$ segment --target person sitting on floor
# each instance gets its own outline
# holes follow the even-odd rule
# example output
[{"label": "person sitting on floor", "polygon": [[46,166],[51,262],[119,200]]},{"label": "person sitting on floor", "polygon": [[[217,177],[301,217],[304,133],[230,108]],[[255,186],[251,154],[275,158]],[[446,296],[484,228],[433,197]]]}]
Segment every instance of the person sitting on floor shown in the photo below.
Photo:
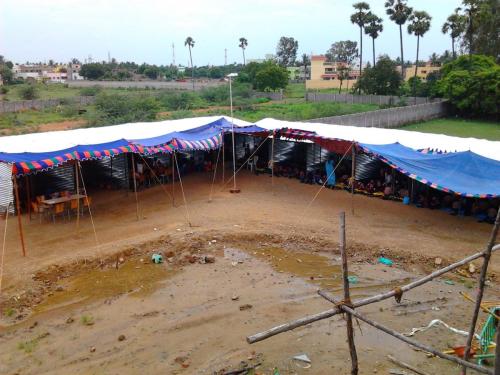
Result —
[{"label": "person sitting on floor", "polygon": [[301,170],[298,175],[298,177],[301,183],[305,183],[306,179],[305,171]]}]

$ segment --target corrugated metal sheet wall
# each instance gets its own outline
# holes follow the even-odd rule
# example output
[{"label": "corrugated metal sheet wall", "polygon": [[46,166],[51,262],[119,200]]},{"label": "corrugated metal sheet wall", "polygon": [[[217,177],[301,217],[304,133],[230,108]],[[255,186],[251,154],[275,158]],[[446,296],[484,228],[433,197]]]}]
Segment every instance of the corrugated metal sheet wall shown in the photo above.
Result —
[{"label": "corrugated metal sheet wall", "polygon": [[112,158],[108,158],[86,161],[81,163],[83,176],[84,176],[86,187],[100,187],[104,186],[115,189],[128,189],[128,169],[127,154],[121,154]]},{"label": "corrugated metal sheet wall", "polygon": [[307,145],[307,164],[306,168],[309,173],[317,169],[324,169],[324,163],[329,159],[330,152],[322,148],[318,145],[309,143]]},{"label": "corrugated metal sheet wall", "polygon": [[67,191],[75,191],[75,169],[74,165],[68,164],[64,164],[56,168],[51,169],[47,171],[38,173],[30,176],[31,190],[31,196],[33,197],[41,195],[46,195],[54,192]]},{"label": "corrugated metal sheet wall", "polygon": [[12,213],[14,212],[14,198],[12,178],[12,166],[9,164],[0,162],[0,213],[5,213],[8,206],[9,208],[9,212]]},{"label": "corrugated metal sheet wall", "polygon": [[368,155],[364,154],[356,155],[356,166],[355,177],[358,181],[378,178],[380,170],[383,166],[383,163],[379,160]]}]

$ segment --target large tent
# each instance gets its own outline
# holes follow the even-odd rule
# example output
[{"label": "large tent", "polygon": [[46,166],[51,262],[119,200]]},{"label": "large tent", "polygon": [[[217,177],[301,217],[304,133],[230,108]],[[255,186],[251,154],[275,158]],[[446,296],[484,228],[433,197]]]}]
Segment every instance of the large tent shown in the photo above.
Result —
[{"label": "large tent", "polygon": [[224,133],[243,133],[264,136],[274,136],[284,140],[312,142],[331,152],[345,153],[354,145],[357,150],[368,153],[413,179],[440,190],[470,197],[488,198],[500,196],[500,142],[471,138],[463,138],[391,129],[368,128],[305,122],[293,122],[270,119],[265,119],[253,124],[240,120],[213,116],[177,120],[143,123],[133,123],[104,127],[0,137],[0,164],[12,165],[13,175],[29,174],[57,167],[71,160],[82,160],[106,158],[131,152],[145,155],[187,150],[208,150],[220,147]]}]

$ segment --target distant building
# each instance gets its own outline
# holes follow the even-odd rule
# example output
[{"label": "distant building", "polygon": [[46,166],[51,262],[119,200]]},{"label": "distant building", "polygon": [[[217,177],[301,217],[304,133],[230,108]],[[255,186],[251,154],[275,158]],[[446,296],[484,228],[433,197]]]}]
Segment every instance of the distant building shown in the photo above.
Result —
[{"label": "distant building", "polygon": [[13,66],[13,74],[15,79],[22,79],[28,82],[40,82],[63,83],[69,80],[80,80],[84,78],[78,74],[82,65],[78,64],[74,64],[52,66],[40,64],[17,64]]},{"label": "distant building", "polygon": [[82,80],[85,78],[79,74],[81,68],[81,64],[74,64],[72,63],[68,65],[67,70],[67,79],[73,81],[78,80]]},{"label": "distant building", "polygon": [[[442,68],[438,66],[433,66],[430,62],[426,62],[426,66],[418,66],[417,69],[417,77],[421,78],[424,82],[425,81],[427,80],[427,76],[431,73],[439,71]],[[410,65],[412,66],[405,67],[405,80],[407,81],[415,75],[415,65]],[[398,70],[400,71],[400,67]]]},{"label": "distant building", "polygon": [[[327,57],[323,55],[311,55],[310,79],[306,80],[306,89],[319,89],[340,88],[339,72],[346,64],[339,62],[332,62],[328,61]],[[351,87],[356,83],[359,76],[359,67],[351,66],[349,69],[349,78],[342,81],[342,87],[346,88]]]},{"label": "distant building", "polygon": [[275,60],[275,55],[271,54],[265,54],[264,58],[256,59],[246,59],[246,64],[254,62],[255,63],[263,63],[267,61],[271,61]]}]

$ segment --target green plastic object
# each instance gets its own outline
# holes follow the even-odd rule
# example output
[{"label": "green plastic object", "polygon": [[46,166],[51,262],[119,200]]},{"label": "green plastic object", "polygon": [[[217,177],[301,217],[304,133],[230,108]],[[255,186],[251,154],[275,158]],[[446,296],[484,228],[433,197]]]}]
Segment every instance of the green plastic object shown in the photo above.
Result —
[{"label": "green plastic object", "polygon": [[152,262],[156,264],[159,264],[163,262],[163,258],[161,254],[154,253],[152,256]]},{"label": "green plastic object", "polygon": [[353,275],[349,275],[351,276],[348,276],[348,282],[351,284],[357,284],[358,282],[358,277]]},{"label": "green plastic object", "polygon": [[[481,354],[476,354],[475,357],[478,361],[478,365],[482,365],[485,359],[490,358],[494,358],[495,354],[489,352],[489,345],[494,342],[497,328],[496,325],[496,318],[490,314],[489,314],[487,319],[481,331],[479,342],[479,347]],[[490,311],[493,315],[497,315],[500,311],[500,306],[496,306],[498,307],[491,308]]]}]

